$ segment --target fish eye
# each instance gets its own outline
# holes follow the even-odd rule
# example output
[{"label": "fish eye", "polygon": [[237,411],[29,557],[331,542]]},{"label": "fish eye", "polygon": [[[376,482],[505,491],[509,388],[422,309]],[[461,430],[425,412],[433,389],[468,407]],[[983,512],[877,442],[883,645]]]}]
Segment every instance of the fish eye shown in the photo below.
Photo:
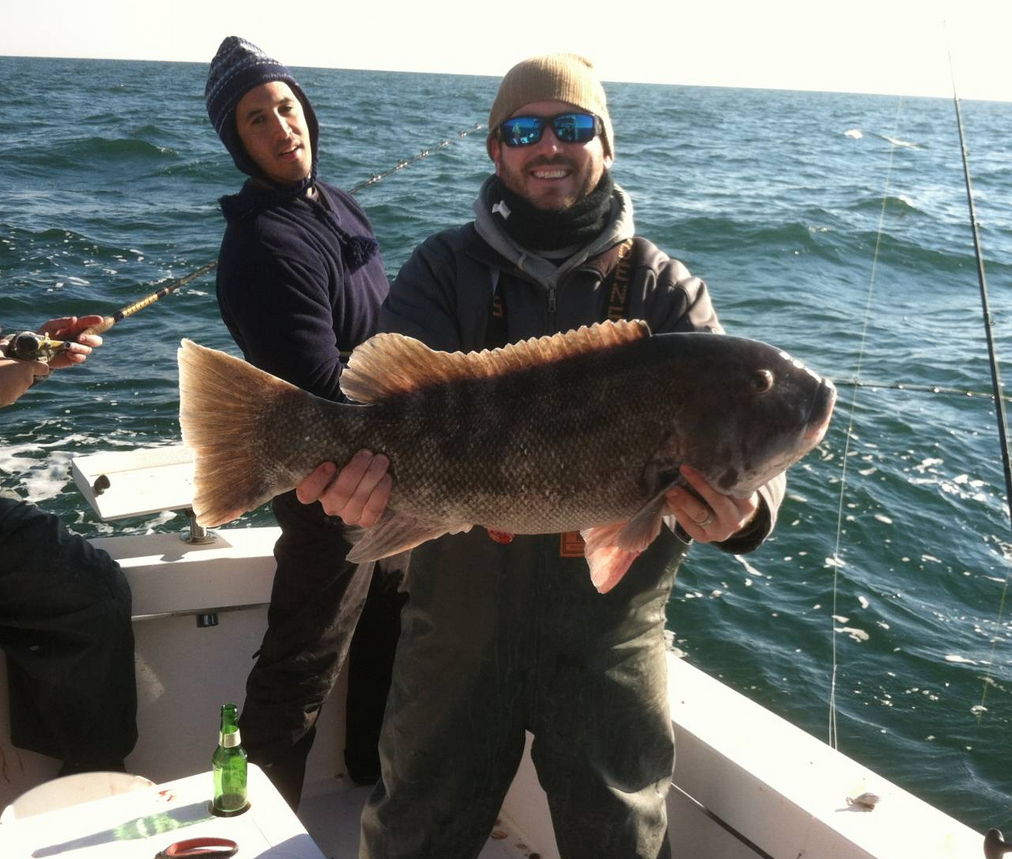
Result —
[{"label": "fish eye", "polygon": [[774,381],[773,375],[768,369],[762,369],[755,372],[751,380],[751,387],[759,394],[765,393],[771,389]]}]

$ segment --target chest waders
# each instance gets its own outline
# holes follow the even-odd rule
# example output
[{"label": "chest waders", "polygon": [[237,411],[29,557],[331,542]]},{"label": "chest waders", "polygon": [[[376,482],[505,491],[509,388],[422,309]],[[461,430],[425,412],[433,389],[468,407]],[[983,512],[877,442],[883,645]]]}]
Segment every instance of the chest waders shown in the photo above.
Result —
[{"label": "chest waders", "polygon": [[[409,600],[402,616],[402,630],[381,741],[382,777],[363,814],[361,858],[372,859],[477,857],[490,832],[523,753],[526,730],[534,734],[532,757],[548,799],[560,853],[564,859],[668,859],[665,797],[673,763],[673,741],[667,697],[667,672],[663,634],[666,602],[685,545],[665,528],[613,591],[600,595],[592,585],[579,534],[495,536],[477,526],[470,533],[441,538],[414,548],[408,575]],[[634,258],[620,246],[601,286],[609,291],[605,318],[622,318],[627,311]],[[498,282],[491,294],[486,347],[505,346],[508,305]]]}]

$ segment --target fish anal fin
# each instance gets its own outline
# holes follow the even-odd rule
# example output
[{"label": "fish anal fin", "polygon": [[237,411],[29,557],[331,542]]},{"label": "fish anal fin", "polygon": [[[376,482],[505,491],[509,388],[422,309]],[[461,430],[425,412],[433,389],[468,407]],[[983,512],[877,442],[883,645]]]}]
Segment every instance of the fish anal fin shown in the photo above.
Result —
[{"label": "fish anal fin", "polygon": [[418,340],[400,334],[384,333],[374,336],[355,349],[341,377],[341,391],[350,399],[363,403],[372,403],[393,395],[410,393],[437,384],[496,377],[534,366],[553,363],[571,357],[615,347],[649,337],[651,331],[644,320],[603,321],[592,326],[508,345],[499,349],[468,353],[458,352],[450,353],[431,350]]},{"label": "fish anal fin", "polygon": [[346,557],[350,563],[362,563],[388,557],[413,548],[427,541],[449,533],[459,533],[469,530],[472,525],[449,526],[396,513],[388,508],[376,523],[367,529],[360,529],[350,535],[355,544]]},{"label": "fish anal fin", "polygon": [[642,551],[638,550],[627,550],[619,547],[618,540],[627,523],[618,523],[610,525],[595,527],[581,532],[585,542],[585,556],[590,569],[592,583],[600,593],[606,593],[616,586]]}]

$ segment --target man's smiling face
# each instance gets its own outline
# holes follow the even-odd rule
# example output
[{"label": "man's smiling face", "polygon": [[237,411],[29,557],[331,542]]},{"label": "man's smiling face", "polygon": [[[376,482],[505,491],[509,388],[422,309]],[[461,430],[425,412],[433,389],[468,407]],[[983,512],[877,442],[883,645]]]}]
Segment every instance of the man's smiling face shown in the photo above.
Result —
[{"label": "man's smiling face", "polygon": [[273,81],[256,87],[245,94],[238,103],[235,112],[236,129],[248,155],[272,181],[284,185],[296,184],[310,174],[312,162],[312,149],[308,127],[301,103],[288,85],[281,81]]},{"label": "man's smiling face", "polygon": [[[558,140],[550,125],[544,131],[539,141],[533,145],[510,147],[496,139],[492,139],[490,149],[498,176],[509,189],[523,197],[534,206],[542,210],[559,211],[567,209],[587,196],[597,185],[604,173],[613,164],[613,158],[605,153],[601,134],[587,143],[563,143]],[[526,104],[514,111],[512,116],[530,116],[549,117],[568,112],[586,112],[578,107],[561,101],[541,101]]]}]

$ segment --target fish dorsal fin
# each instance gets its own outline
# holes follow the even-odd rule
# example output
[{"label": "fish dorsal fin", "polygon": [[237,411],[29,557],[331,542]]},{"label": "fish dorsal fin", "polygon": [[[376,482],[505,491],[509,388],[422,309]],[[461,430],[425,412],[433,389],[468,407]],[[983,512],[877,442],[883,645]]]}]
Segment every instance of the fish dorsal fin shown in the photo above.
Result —
[{"label": "fish dorsal fin", "polygon": [[467,353],[452,353],[433,351],[419,341],[403,335],[388,333],[375,335],[355,349],[341,378],[341,389],[348,398],[363,403],[372,403],[393,395],[408,393],[436,384],[493,377],[515,371],[625,344],[651,336],[649,326],[642,320],[603,322],[571,331],[524,341],[493,350]]}]

